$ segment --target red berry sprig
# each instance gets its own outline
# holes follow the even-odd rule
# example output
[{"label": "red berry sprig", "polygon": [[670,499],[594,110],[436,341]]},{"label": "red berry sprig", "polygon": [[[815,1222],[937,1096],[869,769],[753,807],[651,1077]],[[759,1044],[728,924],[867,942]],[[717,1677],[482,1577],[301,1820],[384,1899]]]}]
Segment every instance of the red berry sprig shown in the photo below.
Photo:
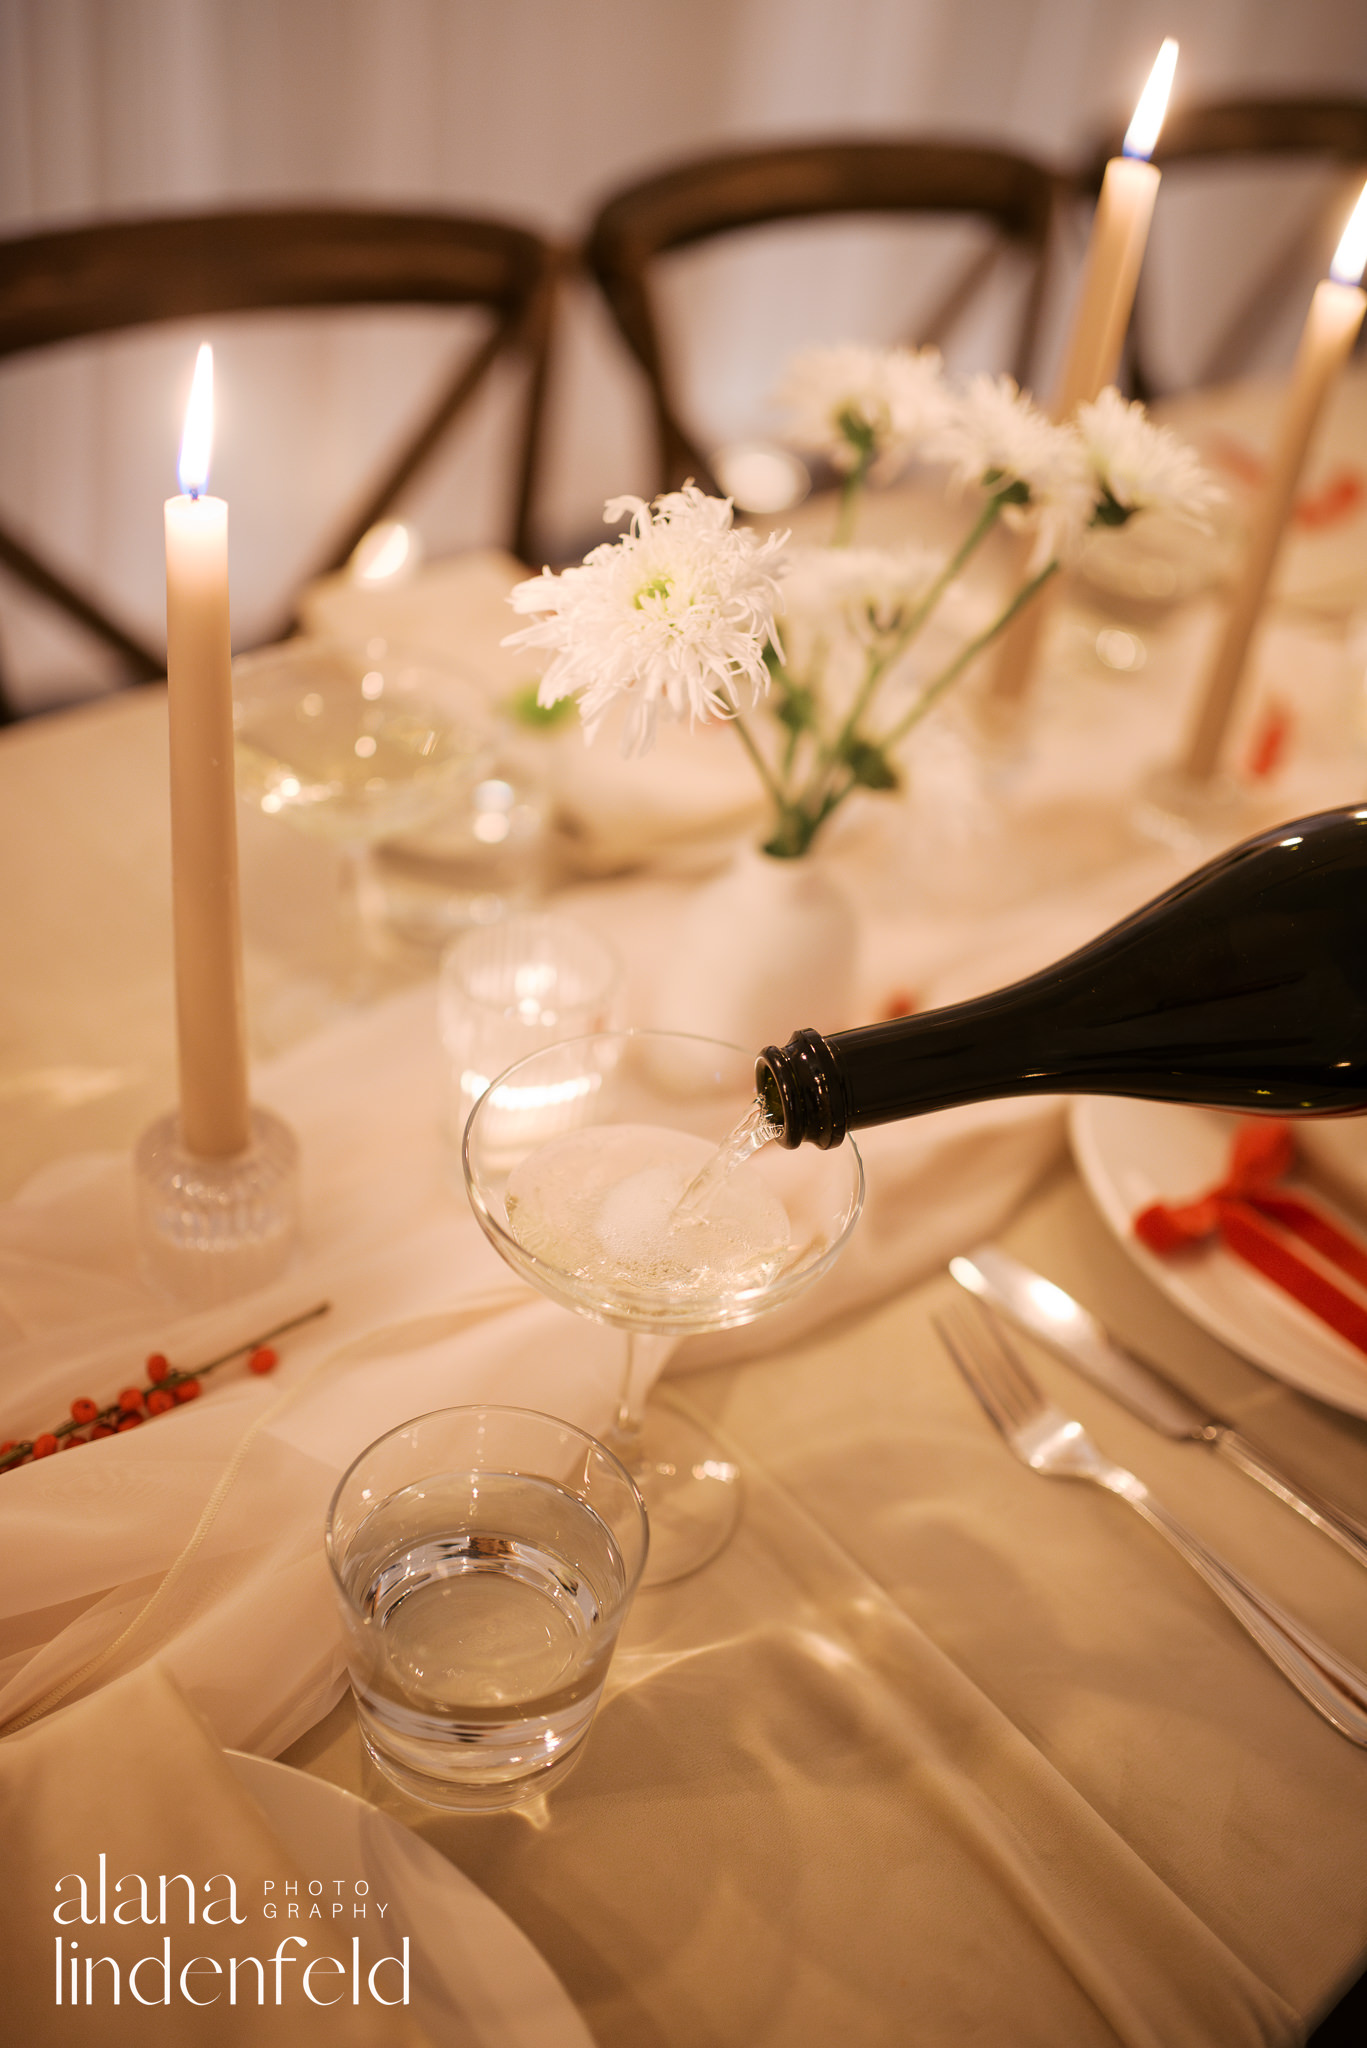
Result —
[{"label": "red berry sprig", "polygon": [[280,1360],[270,1342],[327,1312],[331,1303],[323,1302],[269,1331],[242,1344],[190,1372],[173,1368],[164,1353],[151,1353],[146,1360],[147,1386],[126,1386],[114,1401],[102,1407],[86,1395],[73,1400],[68,1418],[29,1441],[11,1440],[0,1445],[0,1471],[134,1428],[200,1396],[203,1380],[211,1373],[246,1355],[248,1370],[261,1376],[272,1372]]}]

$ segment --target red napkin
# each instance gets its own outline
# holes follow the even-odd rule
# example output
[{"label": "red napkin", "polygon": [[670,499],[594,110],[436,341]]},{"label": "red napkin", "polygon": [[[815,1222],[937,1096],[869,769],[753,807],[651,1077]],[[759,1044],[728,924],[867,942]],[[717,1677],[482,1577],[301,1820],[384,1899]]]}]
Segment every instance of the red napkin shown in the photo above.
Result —
[{"label": "red napkin", "polygon": [[1234,1254],[1282,1289],[1367,1355],[1367,1306],[1296,1249],[1294,1239],[1367,1290],[1367,1246],[1347,1234],[1330,1216],[1304,1197],[1279,1190],[1278,1184],[1293,1163],[1295,1144],[1290,1125],[1282,1119],[1254,1119],[1241,1124],[1235,1136],[1228,1176],[1217,1186],[1188,1204],[1153,1204],[1135,1216],[1132,1227],[1139,1241],[1156,1254],[1170,1255],[1216,1236]]}]

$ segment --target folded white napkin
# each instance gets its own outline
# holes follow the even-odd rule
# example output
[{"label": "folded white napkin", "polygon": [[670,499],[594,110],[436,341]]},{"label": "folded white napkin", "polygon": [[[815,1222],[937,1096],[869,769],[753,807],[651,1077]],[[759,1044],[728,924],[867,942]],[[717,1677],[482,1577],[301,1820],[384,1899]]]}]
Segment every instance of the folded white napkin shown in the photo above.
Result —
[{"label": "folded white napkin", "polygon": [[[393,1913],[335,1916],[329,1911],[339,1878],[351,1903],[362,1871],[303,1871],[233,1773],[209,1732],[158,1666],[149,1665],[49,1719],[0,1743],[0,1949],[5,1954],[4,2036],[26,2048],[146,2048],[146,2044],[285,2044],[326,2048],[421,2048],[427,2038],[403,2005],[380,2005],[370,1985],[385,1999],[402,1999],[402,1932]],[[312,1919],[310,1882],[325,1898]],[[278,2003],[274,1961],[284,1943]]]}]

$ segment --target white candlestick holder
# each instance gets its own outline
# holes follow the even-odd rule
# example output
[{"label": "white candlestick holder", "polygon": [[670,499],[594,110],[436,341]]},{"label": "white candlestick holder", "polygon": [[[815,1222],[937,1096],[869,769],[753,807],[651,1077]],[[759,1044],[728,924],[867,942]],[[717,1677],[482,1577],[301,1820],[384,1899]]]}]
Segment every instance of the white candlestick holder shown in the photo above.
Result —
[{"label": "white candlestick holder", "polygon": [[185,1149],[179,1112],[171,1112],[151,1125],[139,1140],[134,1156],[139,1243],[144,1270],[154,1283],[187,1305],[210,1306],[270,1284],[285,1269],[297,1235],[299,1210],[299,1147],[291,1127],[269,1110],[253,1105],[249,1113],[251,1141],[244,1151],[224,1157],[200,1157]]}]

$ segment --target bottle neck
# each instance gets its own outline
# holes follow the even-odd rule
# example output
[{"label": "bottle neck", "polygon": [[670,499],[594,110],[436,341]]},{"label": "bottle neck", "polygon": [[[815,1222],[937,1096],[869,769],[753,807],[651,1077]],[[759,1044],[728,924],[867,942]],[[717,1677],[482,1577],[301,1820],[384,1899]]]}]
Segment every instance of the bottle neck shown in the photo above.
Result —
[{"label": "bottle neck", "polygon": [[1058,1026],[1049,1001],[1050,987],[1042,976],[1037,983],[1022,984],[964,1004],[892,1022],[823,1035],[811,1028],[799,1029],[784,1047],[764,1047],[756,1062],[756,1085],[770,1120],[781,1127],[780,1143],[790,1148],[809,1142],[823,1149],[836,1148],[850,1131],[1001,1094],[1049,1093],[1064,1085],[1057,1069],[1074,1048],[1056,1040],[1048,1059],[1043,1042]]},{"label": "bottle neck", "polygon": [[770,1120],[781,1127],[780,1142],[790,1150],[807,1141],[823,1149],[831,1149],[842,1143],[850,1127],[850,1108],[841,1067],[828,1041],[814,1029],[800,1029],[784,1047],[770,1046],[763,1049],[756,1061],[756,1088]]}]

